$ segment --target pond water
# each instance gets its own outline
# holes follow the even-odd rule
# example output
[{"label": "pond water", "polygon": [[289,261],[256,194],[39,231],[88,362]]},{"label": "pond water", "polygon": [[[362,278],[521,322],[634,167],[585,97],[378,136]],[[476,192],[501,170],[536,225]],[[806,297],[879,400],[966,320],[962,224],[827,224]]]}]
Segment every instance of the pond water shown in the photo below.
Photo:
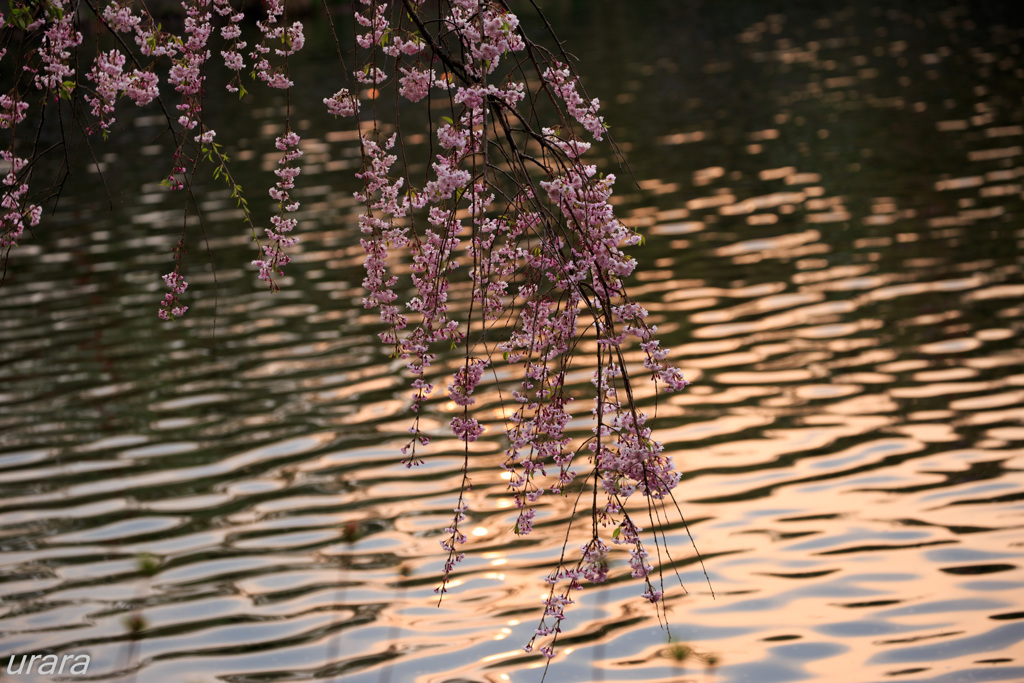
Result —
[{"label": "pond water", "polygon": [[[687,591],[670,582],[666,602],[672,640],[718,661],[709,669],[698,656],[682,660],[619,556],[609,585],[585,590],[571,611],[548,681],[697,681],[741,682],[1024,681],[1024,251],[1024,32],[1005,3],[903,3],[911,12],[868,4],[793,3],[774,15],[761,3],[558,3],[548,17],[580,61],[590,95],[598,96],[639,185],[604,152],[603,168],[617,173],[620,216],[647,235],[633,292],[651,310],[693,386],[658,403],[658,432],[685,475],[677,493],[715,589],[712,597],[677,514],[670,515],[664,537]],[[330,42],[312,35],[298,80],[318,84],[298,94],[296,123],[305,136],[301,246],[282,293],[271,296],[255,281],[248,233],[224,187],[212,181],[199,193],[216,276],[198,238],[190,249],[191,312],[172,326],[155,320],[162,284],[183,220],[182,200],[157,187],[168,160],[155,118],[122,116],[122,143],[94,146],[103,174],[87,166],[87,150],[56,214],[9,261],[0,303],[0,680],[51,680],[33,675],[8,676],[4,667],[13,653],[90,654],[89,680],[202,683],[324,680],[427,683],[540,681],[544,662],[521,651],[540,617],[541,578],[558,555],[569,501],[553,502],[525,541],[508,534],[515,517],[498,469],[503,445],[495,422],[472,456],[471,541],[453,588],[439,608],[433,591],[443,561],[438,542],[461,483],[459,445],[439,437],[421,469],[406,470],[398,460],[409,419],[407,381],[376,344],[376,319],[361,307],[361,261],[351,175],[359,159],[352,131],[320,114],[316,102],[337,89]],[[223,101],[221,136],[253,198],[269,183],[280,111]],[[449,410],[442,402],[428,411],[430,426],[441,435]],[[140,552],[160,558],[151,579],[137,570]],[[135,613],[146,619],[139,639],[130,639],[124,621]],[[498,410],[497,396],[483,395],[481,411]]]}]

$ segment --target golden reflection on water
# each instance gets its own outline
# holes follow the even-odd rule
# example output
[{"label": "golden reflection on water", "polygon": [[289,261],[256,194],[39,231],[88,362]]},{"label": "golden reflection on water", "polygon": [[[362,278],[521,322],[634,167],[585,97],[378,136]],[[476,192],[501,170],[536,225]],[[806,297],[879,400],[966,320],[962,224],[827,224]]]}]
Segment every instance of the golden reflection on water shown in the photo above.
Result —
[{"label": "golden reflection on water", "polygon": [[[666,633],[628,575],[625,552],[614,552],[611,583],[578,592],[549,681],[930,681],[1023,679],[1021,496],[1024,489],[1024,396],[1021,263],[1022,168],[1019,29],[990,27],[954,8],[911,16],[896,9],[761,15],[727,31],[676,2],[638,33],[650,60],[618,59],[613,47],[596,56],[595,93],[637,86],[609,105],[609,120],[649,122],[615,131],[641,182],[632,188],[620,171],[617,209],[649,242],[633,293],[650,309],[693,387],[657,400],[646,382],[635,391],[683,473],[679,499],[715,587],[713,600],[676,510],[661,510],[667,611],[673,639],[721,658],[715,670],[673,659]],[[456,406],[441,400],[424,413],[420,426],[435,437],[421,469],[404,469],[397,451],[408,437],[410,395],[400,362],[385,360],[376,343],[377,317],[361,308],[362,250],[355,242],[355,201],[339,180],[358,166],[357,131],[327,130],[310,119],[304,142],[303,239],[287,289],[276,297],[253,291],[247,269],[194,274],[198,317],[155,332],[150,320],[167,229],[180,229],[182,213],[155,185],[145,185],[120,216],[98,214],[85,241],[77,212],[98,212],[89,194],[55,218],[55,236],[10,261],[0,355],[0,573],[2,656],[8,652],[89,650],[99,676],[126,682],[124,617],[139,605],[149,625],[139,641],[137,680],[538,681],[544,662],[520,649],[534,632],[551,562],[588,539],[586,523],[562,532],[576,499],[552,497],[539,513],[533,536],[513,538],[516,511],[499,468],[510,405],[495,391],[480,392],[487,433],[469,449],[467,556],[436,608],[441,539],[458,496],[466,452],[445,430]],[[240,264],[251,258],[227,192],[214,187],[202,196],[218,260]],[[235,158],[277,163],[264,144],[281,130],[263,111],[238,114],[248,133]],[[647,5],[603,21],[586,27],[625,36]],[[161,569],[149,582],[138,576],[134,557],[144,551],[161,557]],[[575,436],[587,436],[588,401],[571,404]],[[442,358],[431,380],[442,389],[452,362]],[[582,369],[566,381],[581,396],[590,374]],[[454,288],[453,309],[464,310],[469,290]],[[714,16],[723,21],[752,10],[730,6]],[[679,39],[650,41],[651,24]],[[162,148],[149,144],[139,154],[152,161]],[[216,333],[209,329],[217,282]],[[113,173],[117,154],[100,159]]]}]

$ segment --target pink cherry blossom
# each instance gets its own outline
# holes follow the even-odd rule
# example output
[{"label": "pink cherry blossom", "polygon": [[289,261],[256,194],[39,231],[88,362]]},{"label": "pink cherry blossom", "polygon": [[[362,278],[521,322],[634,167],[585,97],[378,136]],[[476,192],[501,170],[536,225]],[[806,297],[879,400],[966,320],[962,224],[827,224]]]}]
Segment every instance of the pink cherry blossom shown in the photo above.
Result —
[{"label": "pink cherry blossom", "polygon": [[[321,101],[338,125],[355,131],[360,159],[356,219],[363,256],[363,305],[380,315],[380,339],[408,376],[409,436],[401,450],[406,467],[422,463],[433,433],[446,433],[460,444],[467,462],[450,524],[439,535],[445,558],[440,594],[465,554],[470,445],[491,434],[504,439],[502,463],[515,516],[514,534],[530,535],[542,504],[585,486],[590,493],[588,537],[576,556],[566,548],[547,577],[542,617],[526,649],[551,657],[577,590],[627,574],[643,583],[643,598],[659,604],[664,598],[649,538],[629,511],[657,506],[672,497],[681,477],[633,393],[641,375],[659,392],[683,390],[688,384],[643,306],[629,296],[629,282],[638,264],[628,251],[642,240],[615,212],[615,175],[599,172],[590,150],[608,134],[598,99],[587,97],[572,66],[559,61],[543,46],[528,42],[517,16],[496,0],[442,0],[427,7],[418,0],[353,2],[355,61],[344,68],[342,88]],[[58,99],[76,98],[71,111],[86,111],[89,132],[115,133],[118,107],[150,105],[164,93],[172,151],[162,184],[183,194],[186,215],[198,203],[192,195],[196,174],[210,171],[230,188],[257,242],[257,277],[276,292],[299,244],[302,139],[298,133],[311,119],[298,112],[299,99],[285,91],[273,172],[267,176],[270,216],[249,208],[205,107],[208,78],[220,67],[228,90],[244,95],[251,74],[261,92],[293,88],[289,59],[305,46],[303,24],[287,18],[284,0],[264,0],[253,44],[246,43],[242,7],[230,0],[180,0],[181,22],[170,30],[129,0],[107,1],[96,13],[113,35],[88,62],[79,59],[74,7],[65,0],[47,0],[46,11],[32,15],[16,85],[0,96],[0,129],[11,131],[0,198],[0,252],[6,256],[43,215],[30,190],[35,159],[21,156],[34,146],[24,118]],[[167,321],[186,315],[185,245],[198,237],[186,219],[156,314]],[[475,412],[492,400],[479,389],[492,376],[500,380],[504,408],[498,415]],[[412,159],[410,141],[423,134],[431,157]],[[449,380],[432,380],[434,365],[452,364]],[[574,380],[583,372],[593,383],[582,393]],[[430,115],[425,126],[405,112],[417,109]],[[447,390],[435,410],[435,381]]]}]

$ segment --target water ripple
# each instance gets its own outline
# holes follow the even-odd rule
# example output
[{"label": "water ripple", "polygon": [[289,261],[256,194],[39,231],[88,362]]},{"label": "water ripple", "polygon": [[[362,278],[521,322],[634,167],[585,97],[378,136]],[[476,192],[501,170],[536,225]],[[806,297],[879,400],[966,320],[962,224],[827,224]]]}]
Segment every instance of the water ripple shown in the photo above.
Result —
[{"label": "water ripple", "polygon": [[[925,10],[796,8],[770,15],[733,5],[693,15],[682,2],[625,8],[611,3],[589,18],[552,7],[551,21],[610,39],[583,45],[594,91],[636,95],[608,101],[609,120],[645,122],[616,133],[642,182],[632,189],[620,178],[620,213],[648,239],[634,293],[648,307],[693,385],[685,393],[657,398],[645,383],[635,389],[640,406],[658,413],[659,433],[684,475],[678,495],[715,587],[713,600],[676,510],[662,511],[667,610],[673,644],[629,578],[624,553],[612,553],[609,584],[579,593],[550,676],[567,682],[700,680],[706,654],[719,658],[713,675],[724,682],[1021,680],[1023,549],[1020,538],[1024,461],[1024,313],[1019,218],[1023,214],[1020,27],[994,24],[971,7]],[[279,296],[252,289],[251,251],[222,186],[200,191],[218,272],[191,275],[194,311],[171,327],[152,320],[170,247],[164,228],[182,220],[175,198],[147,185],[112,213],[101,212],[94,186],[62,204],[48,231],[9,260],[0,325],[0,661],[23,652],[90,653],[90,676],[107,681],[538,681],[543,662],[519,648],[533,635],[548,568],[560,553],[573,500],[554,498],[539,511],[533,536],[511,537],[516,511],[499,473],[507,411],[497,390],[479,394],[488,432],[470,451],[470,543],[442,606],[435,607],[441,539],[461,484],[462,450],[445,430],[455,407],[440,401],[422,411],[421,426],[435,438],[424,467],[406,471],[398,453],[410,425],[408,377],[376,347],[377,319],[361,307],[361,261],[349,175],[357,164],[354,130],[314,134],[325,122],[310,120],[302,235],[291,278]],[[242,136],[238,158],[260,160],[277,131],[274,109],[252,110],[224,101]],[[589,403],[573,404],[573,437],[586,438]],[[426,379],[443,387],[452,363],[442,357]],[[591,378],[583,369],[566,379],[569,392],[584,392]],[[621,58],[619,43],[643,46],[644,62]],[[453,290],[453,312],[465,312],[469,290]],[[150,578],[139,572],[140,553],[159,563]],[[136,639],[123,624],[133,614],[146,620]],[[154,143],[137,156],[144,163],[163,148]],[[318,61],[299,67],[327,80]],[[625,356],[641,374],[642,355]],[[256,169],[245,184],[265,185]],[[680,641],[695,653],[681,661]]]}]

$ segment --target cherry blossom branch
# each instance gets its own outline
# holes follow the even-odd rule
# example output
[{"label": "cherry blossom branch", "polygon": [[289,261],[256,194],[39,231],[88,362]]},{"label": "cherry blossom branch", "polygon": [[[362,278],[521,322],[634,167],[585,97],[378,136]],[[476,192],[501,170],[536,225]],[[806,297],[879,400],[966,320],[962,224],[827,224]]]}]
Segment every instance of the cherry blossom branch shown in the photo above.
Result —
[{"label": "cherry blossom branch", "polygon": [[[476,396],[485,373],[502,363],[518,372],[517,380],[496,388],[510,392],[504,424],[504,473],[518,513],[513,533],[531,534],[537,509],[553,496],[577,495],[538,629],[529,646],[552,658],[573,591],[622,571],[643,582],[643,595],[665,617],[662,566],[673,561],[657,531],[667,514],[680,478],[634,388],[639,376],[648,375],[657,395],[684,389],[688,383],[660,342],[647,310],[629,296],[628,283],[637,265],[628,252],[642,241],[614,212],[615,175],[599,172],[590,152],[591,144],[611,145],[599,100],[588,97],[569,57],[535,1],[530,0],[554,42],[550,49],[528,39],[506,0],[439,0],[432,18],[419,0],[357,0],[352,7],[356,59],[349,69],[335,32],[342,82],[322,102],[328,113],[355,122],[361,159],[358,228],[364,256],[363,305],[379,314],[381,343],[406,366],[412,419],[402,461],[409,467],[421,463],[435,430],[425,418],[433,409],[432,367],[460,347],[461,359],[447,383],[446,397],[458,407],[445,429],[463,445],[462,482],[451,522],[440,535],[446,559],[438,592],[443,596],[465,551],[470,447],[489,427],[477,415]],[[240,0],[181,0],[182,29],[169,32],[129,0],[84,1],[111,35],[97,39],[95,54],[80,67],[76,1],[42,0],[0,15],[0,58],[15,80],[0,90],[0,130],[11,136],[0,144],[5,176],[0,192],[0,251],[5,263],[25,232],[40,223],[43,203],[33,185],[32,165],[49,151],[37,147],[45,111],[56,103],[64,136],[62,101],[70,101],[72,121],[88,134],[115,135],[121,103],[161,108],[174,144],[164,185],[184,192],[184,217],[158,316],[176,319],[188,311],[185,260],[190,212],[200,211],[192,187],[203,164],[230,188],[256,244],[256,276],[276,293],[298,240],[296,188],[303,142],[291,125],[293,80],[288,59],[305,44],[302,22],[288,22],[283,0],[265,0],[253,42],[244,40]],[[223,67],[229,91],[246,94],[241,72],[285,97],[283,124],[274,142],[279,158],[268,194],[274,203],[262,230],[216,136],[215,120],[205,110],[207,72]],[[422,177],[413,179],[404,153],[410,128],[401,111],[412,104],[426,111],[429,153]],[[591,374],[589,414],[573,409],[580,396],[564,384],[582,367]],[[569,559],[576,516],[591,518],[578,559]],[[36,140],[29,151],[26,117],[40,109]],[[158,95],[162,83],[174,88],[178,102],[169,109]],[[381,113],[385,96],[394,97],[394,123],[384,123]],[[627,364],[627,350],[639,349],[643,363]],[[644,508],[653,533],[636,524]],[[589,433],[570,425],[589,418]],[[583,340],[597,351],[582,353]],[[468,289],[468,305],[456,298]]]}]

